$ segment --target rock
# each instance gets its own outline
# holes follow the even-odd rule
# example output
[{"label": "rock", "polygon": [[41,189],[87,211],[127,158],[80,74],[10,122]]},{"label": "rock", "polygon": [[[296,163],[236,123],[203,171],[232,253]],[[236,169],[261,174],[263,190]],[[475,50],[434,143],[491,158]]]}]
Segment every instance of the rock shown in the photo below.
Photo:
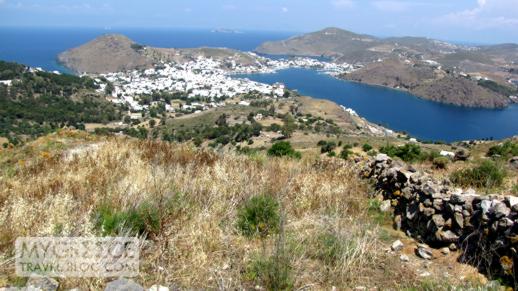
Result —
[{"label": "rock", "polygon": [[514,196],[507,196],[506,199],[507,205],[512,208],[514,207],[512,206],[518,205],[518,197]]},{"label": "rock", "polygon": [[462,214],[458,212],[455,212],[454,216],[454,220],[458,227],[462,229],[463,227],[464,229],[464,218]]},{"label": "rock", "polygon": [[450,254],[450,249],[445,247],[446,248],[442,248],[441,251],[442,254],[445,255],[445,256]]},{"label": "rock", "polygon": [[389,200],[385,200],[379,205],[381,206],[379,208],[381,212],[389,212],[391,209],[391,201]]},{"label": "rock", "polygon": [[454,233],[450,230],[444,231],[440,230],[436,232],[436,237],[440,242],[449,243],[453,243],[458,241],[459,237]]},{"label": "rock", "polygon": [[114,281],[110,282],[106,285],[105,291],[144,291],[144,288],[140,285],[136,283],[132,280],[124,278],[121,278]]},{"label": "rock", "polygon": [[427,277],[431,276],[431,273],[427,271],[423,272],[418,275],[421,277]]},{"label": "rock", "polygon": [[457,249],[457,245],[455,243],[451,243],[453,244],[450,244],[448,248],[449,248],[450,251],[456,251]]},{"label": "rock", "polygon": [[59,284],[55,279],[44,277],[30,277],[28,280],[26,285],[27,289],[32,290],[53,291],[58,289],[59,285]]},{"label": "rock", "polygon": [[422,247],[418,247],[416,250],[416,255],[417,255],[422,258],[426,260],[430,260],[433,258],[433,254],[432,251],[428,248]]},{"label": "rock", "polygon": [[410,260],[408,256],[404,254],[401,254],[400,257],[400,261],[403,262],[409,262]]},{"label": "rock", "polygon": [[424,194],[428,196],[432,196],[436,193],[440,193],[436,187],[433,183],[433,182],[430,181],[423,185],[422,189]]},{"label": "rock", "polygon": [[391,249],[394,251],[401,251],[399,250],[403,249],[404,245],[400,240],[396,240],[396,242],[395,240],[391,246]]},{"label": "rock", "polygon": [[375,161],[378,163],[384,162],[390,160],[390,157],[388,155],[380,153],[381,154],[379,154],[375,157]]},{"label": "rock", "polygon": [[509,161],[510,166],[513,168],[518,170],[518,156],[514,156],[516,157],[511,158]]},{"label": "rock", "polygon": [[169,291],[169,288],[164,286],[158,285],[153,285],[147,290],[150,291]]},{"label": "rock", "polygon": [[503,203],[494,201],[496,202],[490,210],[490,214],[491,213],[496,217],[494,218],[499,219],[503,217],[507,217],[510,213],[510,209]]},{"label": "rock", "polygon": [[415,218],[419,210],[419,205],[416,203],[412,203],[408,205],[406,211],[406,215],[407,219],[412,220]]},{"label": "rock", "polygon": [[433,202],[433,208],[437,210],[437,211],[441,211],[443,208],[443,200],[441,199],[435,199]]},{"label": "rock", "polygon": [[432,216],[432,220],[436,227],[439,228],[443,227],[445,223],[445,221],[442,215],[440,214],[436,214]]},{"label": "rock", "polygon": [[469,159],[470,155],[470,153],[466,150],[461,149],[457,151],[456,151],[453,159],[455,160],[453,161],[467,161]]},{"label": "rock", "polygon": [[489,200],[483,200],[480,202],[480,206],[482,210],[482,214],[487,214],[489,211],[492,205],[492,202]]}]

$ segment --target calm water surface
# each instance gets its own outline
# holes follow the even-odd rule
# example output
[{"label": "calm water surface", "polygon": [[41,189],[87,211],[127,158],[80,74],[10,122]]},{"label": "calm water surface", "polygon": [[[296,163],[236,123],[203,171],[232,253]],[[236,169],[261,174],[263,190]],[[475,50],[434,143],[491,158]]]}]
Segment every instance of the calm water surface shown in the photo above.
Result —
[{"label": "calm water surface", "polygon": [[255,81],[272,84],[278,82],[284,83],[291,89],[296,89],[300,94],[333,101],[354,110],[361,116],[371,121],[398,131],[405,131],[418,138],[425,140],[457,141],[461,140],[491,138],[499,139],[518,135],[518,105],[514,105],[506,109],[501,110],[475,109],[442,104],[417,98],[412,95],[401,91],[340,80],[313,70],[303,69],[290,69],[271,74],[260,74],[246,75],[245,77]]}]

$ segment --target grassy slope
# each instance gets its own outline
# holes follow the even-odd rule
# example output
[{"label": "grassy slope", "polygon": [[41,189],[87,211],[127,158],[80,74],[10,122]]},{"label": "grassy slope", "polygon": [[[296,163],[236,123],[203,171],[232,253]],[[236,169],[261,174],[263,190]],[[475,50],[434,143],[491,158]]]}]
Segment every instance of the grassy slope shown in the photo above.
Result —
[{"label": "grassy slope", "polygon": [[[123,211],[144,203],[152,203],[161,214],[159,229],[149,235],[147,246],[142,250],[140,275],[136,280],[146,286],[157,283],[196,288],[246,289],[269,283],[250,268],[257,265],[257,258],[271,258],[279,249],[280,240],[290,271],[289,279],[294,289],[306,286],[316,289],[330,289],[333,285],[342,288],[360,286],[400,289],[423,286],[431,280],[417,280],[413,265],[407,266],[398,262],[398,257],[383,251],[395,236],[383,226],[386,216],[379,216],[367,198],[368,186],[359,180],[351,163],[337,159],[304,159],[300,161],[268,158],[262,155],[247,156],[231,153],[219,154],[211,151],[193,148],[189,145],[137,140],[120,137],[99,137],[73,131],[60,131],[19,148],[0,150],[0,261],[7,262],[11,254],[13,240],[19,236],[88,236],[99,235],[101,230],[96,225],[96,214],[100,205],[109,205],[116,211]],[[273,235],[264,240],[244,238],[236,228],[236,216],[241,205],[251,197],[260,194],[270,195],[280,202],[284,220],[282,236]],[[64,288],[78,287],[88,289],[98,289],[106,283],[101,280],[80,280],[69,279],[60,281]],[[0,266],[0,286],[21,281],[13,275],[12,266],[7,263]]]}]

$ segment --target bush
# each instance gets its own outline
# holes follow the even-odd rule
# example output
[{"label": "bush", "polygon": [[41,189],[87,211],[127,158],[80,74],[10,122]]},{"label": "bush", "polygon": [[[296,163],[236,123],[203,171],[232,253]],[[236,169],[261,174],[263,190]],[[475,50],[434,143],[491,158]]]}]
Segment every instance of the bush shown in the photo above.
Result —
[{"label": "bush", "polygon": [[244,236],[250,237],[259,236],[263,238],[273,233],[278,233],[280,225],[279,203],[271,196],[261,195],[259,196],[255,196],[250,199],[238,210],[237,223],[237,227]]},{"label": "bush", "polygon": [[301,157],[301,153],[294,150],[289,142],[283,141],[282,142],[278,142],[272,145],[272,146],[267,152],[269,156],[283,157],[284,156],[300,159]]},{"label": "bush", "polygon": [[341,158],[345,160],[347,160],[352,152],[348,149],[344,147],[340,154],[340,158]]},{"label": "bush", "polygon": [[388,145],[380,148],[380,152],[386,154],[391,157],[398,157],[406,162],[413,162],[423,160],[424,156],[420,146],[415,144],[405,144],[405,146],[397,147],[393,145]]},{"label": "bush", "polygon": [[337,147],[336,142],[332,141],[321,141],[316,145],[319,145],[321,148],[321,153],[329,153],[331,152]]},{"label": "bush", "polygon": [[490,148],[487,153],[487,156],[491,157],[498,156],[505,158],[509,158],[513,156],[518,156],[518,143],[516,143],[511,141],[507,141],[501,145],[497,145]]},{"label": "bush", "polygon": [[337,236],[331,233],[324,233],[319,236],[317,240],[317,245],[316,250],[315,257],[327,265],[333,265],[338,262],[341,257],[343,252],[343,248],[342,244]]},{"label": "bush", "polygon": [[497,187],[501,186],[506,175],[505,170],[494,162],[486,160],[477,167],[470,169],[459,170],[451,174],[451,181],[455,184],[461,186],[470,186],[480,188],[488,188]]},{"label": "bush", "polygon": [[105,204],[100,206],[97,211],[96,218],[96,225],[100,230],[103,235],[110,235],[125,234],[126,231],[133,235],[140,235],[154,233],[158,233],[160,226],[160,219],[157,207],[154,207],[146,202],[137,207],[121,211],[116,211],[112,205]]},{"label": "bush", "polygon": [[434,168],[439,169],[446,169],[449,162],[449,159],[445,157],[437,157],[433,159],[433,164]]},{"label": "bush", "polygon": [[365,152],[368,152],[374,148],[370,145],[371,144],[366,143],[362,146],[362,150]]},{"label": "bush", "polygon": [[289,290],[293,289],[293,281],[291,277],[291,267],[288,258],[284,256],[276,256],[276,255],[265,258],[258,255],[249,263],[246,269],[246,279],[251,280],[263,285],[268,290]]}]

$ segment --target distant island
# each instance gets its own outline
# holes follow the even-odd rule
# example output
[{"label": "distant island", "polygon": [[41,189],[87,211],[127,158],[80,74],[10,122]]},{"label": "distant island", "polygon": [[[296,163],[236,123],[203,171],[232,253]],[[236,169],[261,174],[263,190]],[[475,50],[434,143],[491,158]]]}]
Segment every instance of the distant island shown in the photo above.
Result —
[{"label": "distant island", "polygon": [[320,31],[290,38],[282,41],[267,42],[255,49],[258,53],[274,55],[321,56],[330,58],[334,62],[341,63],[345,62],[362,66],[359,70],[339,76],[344,79],[406,90],[419,97],[439,102],[471,107],[502,108],[516,101],[518,78],[518,44],[466,47],[432,39],[416,37],[400,37],[380,38],[368,35],[358,34],[337,28],[327,28]]}]

